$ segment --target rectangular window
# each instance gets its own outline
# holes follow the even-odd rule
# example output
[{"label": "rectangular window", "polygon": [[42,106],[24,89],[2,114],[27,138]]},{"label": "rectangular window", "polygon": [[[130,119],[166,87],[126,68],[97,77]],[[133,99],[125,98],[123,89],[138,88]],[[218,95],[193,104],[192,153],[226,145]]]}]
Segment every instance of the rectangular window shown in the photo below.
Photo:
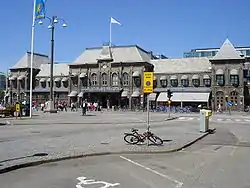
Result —
[{"label": "rectangular window", "polygon": [[216,83],[221,86],[224,85],[224,75],[216,75]]},{"label": "rectangular window", "polygon": [[234,85],[238,86],[239,84],[239,76],[237,75],[230,75],[230,82],[233,86]]},{"label": "rectangular window", "polygon": [[178,85],[178,80],[176,79],[172,79],[171,82],[171,86],[173,87],[177,87]]},{"label": "rectangular window", "polygon": [[184,87],[188,87],[189,83],[188,84],[188,79],[182,79],[181,81],[181,85]]},{"label": "rectangular window", "polygon": [[211,86],[211,79],[204,79],[203,82],[204,86],[209,87]]},{"label": "rectangular window", "polygon": [[201,86],[200,85],[200,80],[198,79],[193,79],[192,81],[194,86],[197,87]]}]

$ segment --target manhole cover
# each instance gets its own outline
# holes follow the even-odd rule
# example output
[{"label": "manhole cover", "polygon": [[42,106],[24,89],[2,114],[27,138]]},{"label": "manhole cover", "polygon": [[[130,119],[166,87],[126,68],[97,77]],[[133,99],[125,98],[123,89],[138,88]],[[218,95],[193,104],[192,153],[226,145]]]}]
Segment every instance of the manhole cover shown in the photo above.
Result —
[{"label": "manhole cover", "polygon": [[47,153],[37,153],[32,156],[37,157],[47,156],[49,154]]}]

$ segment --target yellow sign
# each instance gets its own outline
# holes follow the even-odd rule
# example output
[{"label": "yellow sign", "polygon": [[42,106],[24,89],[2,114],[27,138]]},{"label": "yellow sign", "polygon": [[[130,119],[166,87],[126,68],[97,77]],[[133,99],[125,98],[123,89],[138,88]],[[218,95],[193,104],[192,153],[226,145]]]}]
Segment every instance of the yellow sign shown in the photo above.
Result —
[{"label": "yellow sign", "polygon": [[171,100],[168,100],[168,104],[171,104]]},{"label": "yellow sign", "polygon": [[16,104],[16,112],[20,112],[20,104]]},{"label": "yellow sign", "polygon": [[153,93],[153,72],[144,72],[144,89],[143,87],[144,93]]}]

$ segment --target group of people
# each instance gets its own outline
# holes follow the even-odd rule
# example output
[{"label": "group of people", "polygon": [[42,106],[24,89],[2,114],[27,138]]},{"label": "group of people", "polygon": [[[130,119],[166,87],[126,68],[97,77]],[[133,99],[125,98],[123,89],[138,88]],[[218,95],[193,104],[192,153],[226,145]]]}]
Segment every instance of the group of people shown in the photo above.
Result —
[{"label": "group of people", "polygon": [[86,98],[85,101],[84,99],[81,106],[82,110],[82,115],[86,115],[86,112],[89,111],[101,111],[101,107],[97,102],[91,103],[87,102]]}]

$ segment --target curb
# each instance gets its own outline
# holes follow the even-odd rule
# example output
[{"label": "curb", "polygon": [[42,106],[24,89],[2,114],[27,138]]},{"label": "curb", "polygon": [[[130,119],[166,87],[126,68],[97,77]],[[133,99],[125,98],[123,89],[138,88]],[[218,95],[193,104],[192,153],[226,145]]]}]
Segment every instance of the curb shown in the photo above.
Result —
[{"label": "curb", "polygon": [[131,151],[111,152],[100,152],[85,154],[75,155],[58,158],[46,159],[38,161],[23,163],[11,166],[1,169],[0,170],[0,174],[8,173],[9,172],[20,169],[29,167],[38,166],[44,164],[63,161],[66,160],[67,160],[90,157],[97,156],[119,155],[130,154],[156,154],[171,153],[180,151],[188,147],[207,136],[208,135],[214,133],[216,129],[214,128],[205,133],[205,134],[190,142],[181,147],[169,150],[151,151]]},{"label": "curb", "polygon": [[[76,123],[72,122],[63,122],[59,123],[55,122],[54,124],[53,122],[50,124],[58,125],[77,124],[75,125],[80,124],[98,124],[96,125],[101,124],[124,124],[133,123],[137,124],[146,123],[146,121],[142,120],[144,121],[139,121],[127,122],[121,123],[123,122],[74,122]],[[35,124],[38,125],[42,125],[47,124],[45,125],[49,124],[45,122],[35,123],[29,123],[27,122],[23,123],[19,123],[11,122],[13,126],[14,125],[31,125]],[[160,120],[154,121],[150,121],[150,123],[154,123],[168,121],[174,120],[180,117],[172,117],[174,118],[169,118],[162,120],[158,121]]]}]

